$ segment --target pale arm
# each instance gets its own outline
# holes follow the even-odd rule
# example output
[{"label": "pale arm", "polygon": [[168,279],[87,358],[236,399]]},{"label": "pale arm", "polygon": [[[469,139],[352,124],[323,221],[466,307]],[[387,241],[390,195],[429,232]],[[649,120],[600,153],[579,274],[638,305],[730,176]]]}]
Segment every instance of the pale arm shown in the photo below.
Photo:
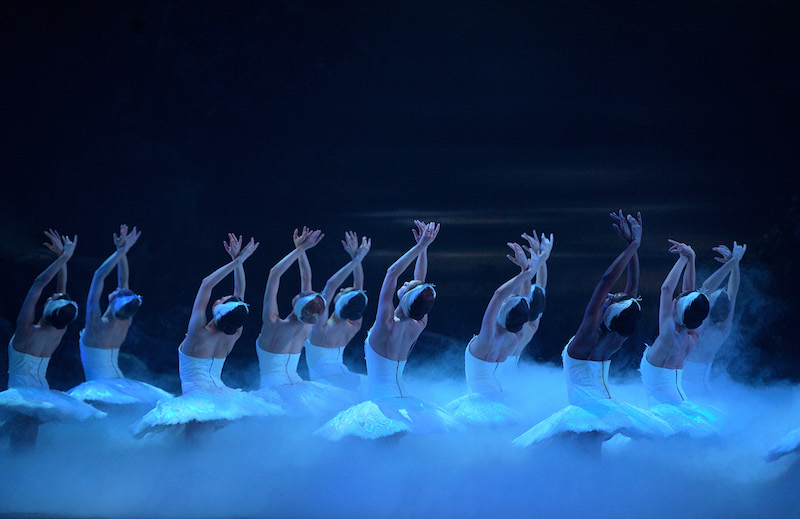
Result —
[{"label": "pale arm", "polygon": [[371,247],[371,240],[362,236],[362,244],[358,249],[356,254],[352,259],[329,278],[322,292],[323,296],[328,303],[331,302],[335,293],[349,275],[359,266]]},{"label": "pale arm", "polygon": [[517,243],[507,243],[514,253],[514,256],[507,256],[514,263],[518,265],[522,262],[520,258],[524,258],[524,263],[528,265],[515,276],[496,289],[488,304],[483,317],[479,334],[484,339],[489,338],[492,334],[497,316],[503,304],[508,297],[516,294],[520,287],[526,280],[530,285],[530,281],[538,265],[538,255],[534,255],[529,262],[523,250]]},{"label": "pale arm", "polygon": [[[359,248],[357,234],[351,231],[345,232],[345,239],[341,242],[345,250],[350,256],[353,259],[357,253]],[[362,290],[364,285],[364,277],[363,266],[361,262],[359,262],[353,271],[353,287],[358,290]]]},{"label": "pale arm", "polygon": [[298,244],[296,248],[279,261],[270,271],[265,290],[262,314],[262,320],[265,322],[274,322],[278,317],[277,295],[281,277],[288,269],[300,256],[304,251],[316,245],[324,236],[319,230],[304,232],[298,236]]},{"label": "pale arm", "polygon": [[94,273],[88,292],[86,308],[86,322],[96,322],[101,318],[102,314],[100,306],[100,301],[104,286],[105,279],[114,267],[117,266],[121,258],[125,256],[125,248],[120,248],[107,258]]},{"label": "pale arm", "polygon": [[696,286],[696,279],[695,256],[694,250],[687,246],[688,250],[686,251],[687,259],[687,264],[685,269],[683,278],[682,291],[694,291]]},{"label": "pale arm", "polygon": [[[425,281],[426,279],[428,267],[427,246],[425,246],[420,252],[419,256],[417,257],[414,272],[414,280]],[[412,229],[412,234],[418,243],[427,226],[425,223],[418,220],[413,221],[417,229]]]},{"label": "pale arm", "polygon": [[[688,262],[688,257],[681,255],[676,262],[670,271],[662,284],[660,291],[659,310],[659,335],[664,334],[671,333],[673,324],[672,305],[675,290],[681,275]],[[678,252],[674,245],[670,249],[671,252]]]},{"label": "pale arm", "polygon": [[638,288],[640,276],[640,264],[637,251],[631,258],[627,268],[627,278],[625,290],[625,293],[633,297],[637,297],[638,293]]},{"label": "pale arm", "polygon": [[[77,235],[71,240],[65,236],[61,237],[51,229],[50,234],[44,233],[53,241],[52,235],[58,236],[60,251],[60,255],[40,275],[36,277],[23,302],[17,320],[17,330],[22,330],[26,327],[33,324],[35,320],[35,308],[38,301],[45,286],[52,281],[55,276],[64,269],[69,259],[71,258],[77,243]],[[54,250],[55,244],[45,244],[50,250]]]},{"label": "pale arm", "polygon": [[[244,300],[246,285],[246,279],[243,264],[239,264],[234,270],[234,291],[233,295],[243,300]],[[242,243],[242,235],[237,236],[232,233],[228,233],[228,241],[223,241],[223,246],[232,259],[236,259],[241,251]]]},{"label": "pale arm", "polygon": [[[300,274],[301,288],[301,292],[309,292],[313,291],[312,276],[311,267],[305,249],[298,259],[298,265]],[[293,235],[293,240],[296,248],[297,247],[301,236],[305,236],[309,232],[308,228],[304,226],[301,234],[295,228]]]}]

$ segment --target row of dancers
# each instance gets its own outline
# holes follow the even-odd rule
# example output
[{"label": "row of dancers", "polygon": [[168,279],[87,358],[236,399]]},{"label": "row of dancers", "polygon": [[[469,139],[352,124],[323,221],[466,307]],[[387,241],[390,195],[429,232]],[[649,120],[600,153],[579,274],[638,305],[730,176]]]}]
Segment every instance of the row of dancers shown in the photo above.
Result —
[{"label": "row of dancers", "polygon": [[[86,381],[65,393],[49,389],[45,375],[48,364],[69,323],[77,317],[78,305],[66,295],[67,265],[78,241],[48,229],[46,246],[58,256],[36,279],[24,300],[9,347],[9,388],[0,394],[0,430],[9,436],[12,450],[27,451],[35,446],[39,424],[100,418],[120,407],[139,405],[150,409],[130,428],[136,439],[180,427],[191,440],[233,421],[249,417],[302,416],[331,417],[314,434],[333,441],[350,436],[368,439],[457,430],[466,426],[520,423],[520,417],[503,382],[514,374],[520,355],[537,330],[546,305],[547,264],[553,245],[553,236],[521,234],[527,245],[511,243],[508,258],[520,271],[496,290],[487,305],[479,331],[465,347],[465,372],[469,393],[441,407],[408,395],[402,376],[411,348],[425,328],[436,297],[435,285],[427,282],[428,249],[439,233],[440,224],[414,221],[414,245],[387,269],[378,297],[376,317],[364,343],[367,376],[351,372],[343,362],[343,350],[360,329],[368,302],[361,263],[371,248],[371,240],[348,231],[341,244],[351,259],[328,280],[320,293],[313,290],[308,252],[325,236],[318,230],[294,230],[294,248],[271,268],[264,293],[261,330],[255,345],[260,368],[260,389],[251,393],[228,387],[220,380],[224,362],[240,335],[250,307],[245,301],[245,262],[260,245],[230,234],[223,245],[232,260],[203,279],[192,307],[187,333],[177,350],[182,393],[177,397],[147,383],[126,378],[118,366],[119,351],[143,298],[129,288],[127,254],[141,233],[124,225],[112,236],[116,250],[94,272],[87,299],[85,325],[78,342]],[[650,405],[646,410],[614,399],[608,385],[609,360],[635,330],[641,314],[641,299],[637,296],[640,271],[638,252],[642,237],[642,217],[611,212],[614,230],[627,244],[604,273],[591,296],[579,328],[562,353],[569,405],[517,437],[512,444],[523,448],[556,437],[594,450],[617,433],[632,438],[658,438],[678,434],[696,437],[718,434],[723,412],[687,398],[683,378],[701,395],[709,390],[709,372],[717,351],[730,333],[740,278],[739,265],[747,246],[715,247],[721,267],[696,289],[695,254],[690,246],[671,240],[669,252],[678,255],[660,290],[658,336],[645,351],[639,367]],[[281,318],[277,302],[281,276],[297,261],[302,291],[292,299],[292,312]],[[764,456],[768,461],[800,449],[800,429],[791,432]],[[211,303],[211,291],[233,272],[234,292]],[[34,311],[45,287],[57,276],[57,292],[48,298],[38,322]],[[117,282],[104,311],[100,305],[106,279],[116,267]],[[304,349],[310,382],[297,375],[298,359]],[[624,272],[628,272],[624,292],[610,292]],[[400,277],[414,263],[413,279],[400,285]],[[352,274],[353,286],[341,288]],[[207,319],[209,305],[214,318]]]}]

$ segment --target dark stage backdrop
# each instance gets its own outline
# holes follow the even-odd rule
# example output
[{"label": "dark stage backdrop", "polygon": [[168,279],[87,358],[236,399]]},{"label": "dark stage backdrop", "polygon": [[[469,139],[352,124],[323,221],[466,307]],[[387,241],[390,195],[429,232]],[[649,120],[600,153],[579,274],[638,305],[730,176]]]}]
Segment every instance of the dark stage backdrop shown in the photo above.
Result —
[{"label": "dark stage backdrop", "polygon": [[[618,354],[614,369],[631,371],[655,330],[658,289],[674,258],[667,253],[667,237],[694,245],[701,281],[714,267],[711,246],[747,242],[738,333],[727,349],[727,366],[737,379],[800,378],[797,329],[800,240],[798,189],[798,13],[792,2],[621,2],[603,5],[587,2],[292,2],[5,2],[0,25],[3,187],[0,196],[0,341],[10,337],[19,306],[32,280],[52,259],[40,244],[46,227],[81,236],[70,266],[70,293],[83,303],[93,271],[112,250],[111,233],[122,223],[139,226],[144,235],[131,253],[132,285],[146,299],[124,350],[123,367],[165,375],[176,390],[176,348],[184,334],[191,302],[201,279],[227,260],[221,242],[229,231],[257,237],[262,246],[247,263],[248,295],[254,311],[225,371],[242,373],[242,384],[257,385],[254,344],[260,323],[261,298],[269,268],[291,249],[291,229],[304,225],[325,230],[326,238],[310,254],[317,289],[347,258],[338,241],[347,229],[372,237],[374,247],[364,264],[372,306],[348,359],[361,366],[361,346],[385,268],[413,244],[410,228],[413,218],[442,221],[442,231],[430,251],[430,276],[440,295],[411,363],[440,363],[443,376],[461,377],[463,345],[477,329],[491,292],[514,273],[504,244],[533,229],[555,233],[546,316],[527,354],[539,361],[554,362],[578,324],[594,284],[624,244],[612,231],[607,213],[615,209],[643,212],[645,237],[641,252],[645,314],[640,333]],[[82,316],[70,328],[50,367],[54,387],[63,389],[81,381],[77,342]],[[296,267],[285,276],[279,298],[285,312],[299,285]],[[232,290],[226,279],[217,294]]]}]

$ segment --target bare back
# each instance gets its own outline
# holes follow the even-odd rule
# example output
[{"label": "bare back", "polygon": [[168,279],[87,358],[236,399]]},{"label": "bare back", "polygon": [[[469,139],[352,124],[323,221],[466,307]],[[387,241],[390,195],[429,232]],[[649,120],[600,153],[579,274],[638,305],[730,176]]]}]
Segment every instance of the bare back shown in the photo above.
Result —
[{"label": "bare back", "polygon": [[274,322],[265,321],[256,342],[257,346],[265,351],[275,354],[296,354],[301,352],[305,341],[311,332],[312,325],[303,323],[291,315],[285,319],[276,318]]},{"label": "bare back", "polygon": [[410,318],[400,317],[395,315],[390,322],[376,321],[369,333],[368,338],[369,345],[379,355],[390,360],[401,361],[407,360],[412,347],[426,326],[428,321],[427,315],[418,321]]},{"label": "bare back", "polygon": [[510,332],[495,324],[493,333],[486,337],[481,334],[477,335],[470,341],[469,346],[470,352],[474,357],[487,362],[491,362],[495,363],[504,362],[509,355],[513,355],[517,348],[527,326],[527,323],[518,333]]},{"label": "bare back", "polygon": [[107,349],[119,349],[126,338],[133,319],[117,319],[109,315],[104,315],[94,323],[87,322],[81,334],[81,342],[86,346],[94,348]]},{"label": "bare back", "polygon": [[185,338],[180,345],[180,351],[189,356],[197,358],[225,358],[229,355],[242,332],[242,328],[240,328],[232,335],[228,335],[217,329],[212,322],[196,331],[187,333]]},{"label": "bare back", "polygon": [[46,358],[51,357],[53,353],[59,345],[66,331],[66,328],[58,329],[52,326],[42,325],[41,321],[38,323],[18,327],[15,333],[11,338],[10,343],[15,350],[19,352],[38,357]]},{"label": "bare back", "polygon": [[328,348],[337,348],[345,346],[349,343],[360,329],[362,325],[363,319],[353,321],[346,319],[340,319],[333,315],[330,318],[314,327],[309,337],[309,341],[313,346]]},{"label": "bare back", "polygon": [[647,361],[654,366],[670,369],[683,369],[684,363],[691,352],[698,338],[699,334],[696,330],[689,330],[676,324],[666,333],[660,333],[647,353]]}]

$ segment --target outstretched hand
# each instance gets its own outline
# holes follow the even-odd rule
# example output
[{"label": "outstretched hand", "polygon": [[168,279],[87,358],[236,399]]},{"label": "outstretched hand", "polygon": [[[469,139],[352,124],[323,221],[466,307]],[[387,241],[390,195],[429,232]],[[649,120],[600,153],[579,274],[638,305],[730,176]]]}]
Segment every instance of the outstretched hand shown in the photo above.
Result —
[{"label": "outstretched hand", "polygon": [[228,233],[228,241],[223,241],[223,245],[227,253],[230,255],[231,259],[236,259],[240,253],[242,249],[242,237],[240,234],[238,237],[232,233]]},{"label": "outstretched hand", "polygon": [[719,262],[724,264],[732,259],[739,261],[741,260],[747,248],[746,244],[739,245],[735,240],[734,243],[734,247],[732,252],[726,245],[720,245],[711,249],[721,256],[713,258]]},{"label": "outstretched hand", "polygon": [[[549,238],[542,233],[535,249],[532,244],[532,246],[525,249],[530,253],[532,261],[538,251],[538,262],[540,263],[548,260],[553,247],[554,237],[551,232]],[[529,238],[526,233],[522,235],[525,239]],[[534,237],[536,234],[534,230]]]},{"label": "outstretched hand", "polygon": [[358,242],[358,238],[356,233],[348,230],[345,234],[345,239],[341,241],[342,245],[345,250],[350,256],[351,258],[355,258],[359,247]]},{"label": "outstretched hand", "polygon": [[522,247],[531,254],[539,253],[541,243],[537,234],[535,230],[533,230],[533,234],[529,235],[526,233],[524,233],[520,236],[527,241],[529,245]]},{"label": "outstretched hand", "polygon": [[667,239],[671,245],[669,249],[669,252],[678,254],[689,259],[693,258],[695,254],[693,250],[689,245],[682,243],[676,241],[671,239]]},{"label": "outstretched hand", "polygon": [[618,235],[629,243],[635,242],[640,243],[641,241],[642,225],[642,217],[640,212],[637,213],[637,217],[635,218],[631,215],[625,216],[620,208],[619,213],[609,213],[614,222],[611,226],[617,231]]},{"label": "outstretched hand", "polygon": [[304,226],[299,234],[297,229],[294,230],[293,237],[294,244],[297,249],[307,250],[318,244],[325,235],[319,230],[312,231]]},{"label": "outstretched hand", "polygon": [[[519,244],[512,242],[508,242],[507,245],[512,250],[513,254],[507,254],[506,256],[508,260],[519,267],[520,267],[521,271],[524,271],[529,268],[531,262],[525,253],[523,249]],[[537,256],[535,253],[531,255],[533,257]]]},{"label": "outstretched hand", "polygon": [[125,254],[135,244],[141,234],[141,232],[137,230],[136,226],[129,232],[128,226],[124,224],[120,225],[120,230],[119,234],[115,233],[113,235],[113,241],[117,249],[117,250],[124,249]]},{"label": "outstretched hand", "polygon": [[363,260],[363,259],[368,253],[371,247],[371,239],[366,237],[362,237],[361,244],[358,248],[356,254],[353,258],[359,261]]},{"label": "outstretched hand", "polygon": [[427,248],[435,239],[440,229],[440,224],[432,222],[425,224],[421,221],[415,220],[416,229],[412,229],[412,232],[417,243],[423,247]]},{"label": "outstretched hand", "polygon": [[[239,262],[241,264],[252,255],[259,246],[259,242],[255,242],[253,237],[251,237],[250,241],[242,248],[234,259],[234,260]],[[240,239],[240,245],[241,243],[241,237]]]},{"label": "outstretched hand", "polygon": [[737,261],[741,260],[747,248],[746,244],[739,245],[735,240],[734,242],[734,246],[732,254],[733,258]]},{"label": "outstretched hand", "polygon": [[50,241],[44,243],[44,246],[59,256],[66,253],[68,258],[72,256],[77,240],[77,234],[71,241],[67,236],[61,235],[56,231],[52,229],[43,232]]}]

